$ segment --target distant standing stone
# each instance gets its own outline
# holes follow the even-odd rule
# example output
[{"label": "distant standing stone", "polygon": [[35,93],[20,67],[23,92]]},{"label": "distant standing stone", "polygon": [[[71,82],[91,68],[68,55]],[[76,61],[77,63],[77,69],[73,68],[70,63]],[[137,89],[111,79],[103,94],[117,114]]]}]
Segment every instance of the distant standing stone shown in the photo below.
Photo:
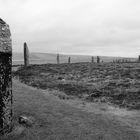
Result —
[{"label": "distant standing stone", "polygon": [[138,62],[140,62],[140,54],[138,57]]},{"label": "distant standing stone", "polygon": [[26,41],[24,44],[24,66],[28,66],[29,64],[29,51]]},{"label": "distant standing stone", "polygon": [[59,54],[57,54],[57,64],[61,63],[60,62],[59,58]]},{"label": "distant standing stone", "polygon": [[100,63],[100,58],[101,57],[97,56],[97,63]]},{"label": "distant standing stone", "polygon": [[68,64],[72,63],[71,62],[71,57],[68,57]]},{"label": "distant standing stone", "polygon": [[94,63],[94,57],[92,55],[91,62]]}]

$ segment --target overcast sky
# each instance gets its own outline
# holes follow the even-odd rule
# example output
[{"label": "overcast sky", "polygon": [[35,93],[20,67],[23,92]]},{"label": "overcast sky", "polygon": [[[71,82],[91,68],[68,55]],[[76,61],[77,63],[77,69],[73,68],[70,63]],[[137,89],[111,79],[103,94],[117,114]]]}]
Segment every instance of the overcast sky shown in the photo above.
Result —
[{"label": "overcast sky", "polygon": [[0,18],[4,19],[10,26],[12,35],[13,47],[13,51],[22,52],[23,48],[23,43],[27,42],[30,51],[35,52],[57,53],[78,54],[93,55],[116,56],[124,56],[137,57],[140,53],[140,0],[0,0]]}]

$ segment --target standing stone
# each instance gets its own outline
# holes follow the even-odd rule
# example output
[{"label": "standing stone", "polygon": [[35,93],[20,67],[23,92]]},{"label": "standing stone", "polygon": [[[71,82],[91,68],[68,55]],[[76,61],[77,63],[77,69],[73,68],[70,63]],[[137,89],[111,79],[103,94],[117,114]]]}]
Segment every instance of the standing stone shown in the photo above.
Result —
[{"label": "standing stone", "polygon": [[24,44],[24,66],[28,66],[29,64],[29,51],[26,41]]},{"label": "standing stone", "polygon": [[12,68],[12,46],[11,35],[9,27],[1,18],[0,20],[0,135],[7,133],[7,132],[11,131],[12,127],[12,92],[12,78],[11,74]]},{"label": "standing stone", "polygon": [[70,65],[71,61],[71,57],[68,58],[68,62]]},{"label": "standing stone", "polygon": [[59,54],[57,54],[57,64],[61,63],[59,61]]},{"label": "standing stone", "polygon": [[140,62],[140,54],[138,57],[138,62]]},{"label": "standing stone", "polygon": [[101,57],[97,56],[97,63],[100,63],[100,58]]},{"label": "standing stone", "polygon": [[94,63],[94,57],[92,55],[91,62]]}]

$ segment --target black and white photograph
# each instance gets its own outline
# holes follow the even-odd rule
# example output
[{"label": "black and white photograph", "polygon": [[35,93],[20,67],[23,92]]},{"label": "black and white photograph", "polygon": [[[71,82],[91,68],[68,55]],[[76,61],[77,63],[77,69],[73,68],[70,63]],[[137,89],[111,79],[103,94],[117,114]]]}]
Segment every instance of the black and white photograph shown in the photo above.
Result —
[{"label": "black and white photograph", "polygon": [[140,140],[140,0],[0,0],[0,140]]}]

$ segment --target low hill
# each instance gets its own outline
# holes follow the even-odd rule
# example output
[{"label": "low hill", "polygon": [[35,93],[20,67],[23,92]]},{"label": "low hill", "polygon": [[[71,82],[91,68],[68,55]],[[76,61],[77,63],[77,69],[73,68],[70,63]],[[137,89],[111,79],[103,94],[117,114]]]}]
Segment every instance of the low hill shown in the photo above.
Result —
[{"label": "low hill", "polygon": [[[33,64],[37,64],[52,63],[56,63],[56,55],[58,54],[44,53],[30,53],[30,63]],[[71,63],[82,62],[91,62],[91,57],[93,56],[83,55],[70,55],[60,54],[60,63],[67,63],[68,61],[68,57],[71,57]],[[118,57],[101,56],[100,56],[101,60],[102,61],[106,62],[110,62],[117,59],[123,59],[127,60],[136,61],[136,58],[132,58]],[[14,52],[13,55],[13,64],[23,64],[23,53],[18,53]],[[96,63],[97,59],[96,61],[96,56],[93,57],[95,58],[94,60]]]}]

